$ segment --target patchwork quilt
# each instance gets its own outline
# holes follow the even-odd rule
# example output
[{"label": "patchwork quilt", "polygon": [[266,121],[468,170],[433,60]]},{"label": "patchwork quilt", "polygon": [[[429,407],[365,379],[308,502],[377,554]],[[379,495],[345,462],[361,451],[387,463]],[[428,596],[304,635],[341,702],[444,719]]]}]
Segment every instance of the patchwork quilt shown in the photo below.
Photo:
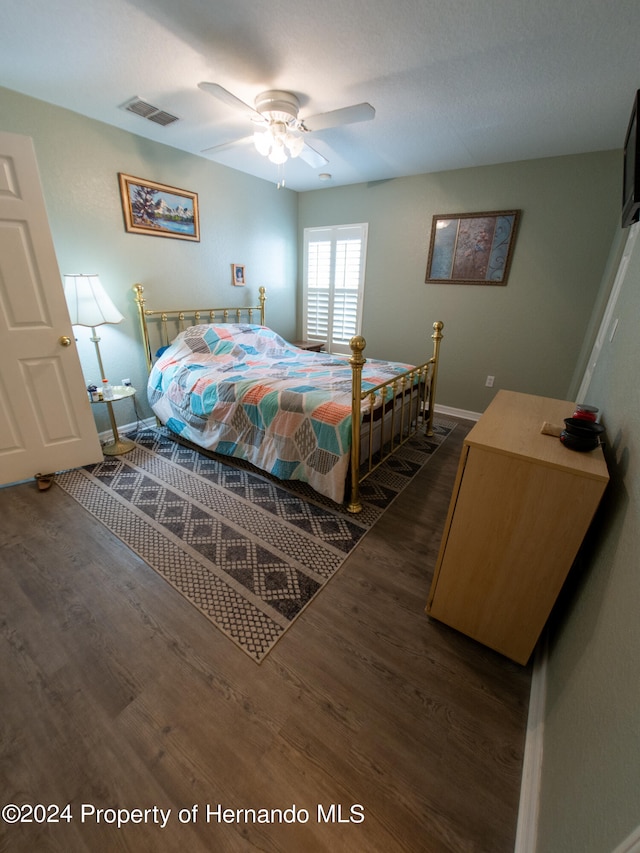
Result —
[{"label": "patchwork quilt", "polygon": [[[149,377],[148,400],[155,414],[173,432],[201,447],[229,456],[243,459],[281,479],[296,479],[309,483],[315,490],[337,502],[343,502],[351,444],[351,369],[347,357],[301,350],[293,346],[267,327],[250,324],[212,324],[192,326],[180,333],[173,343],[160,354]],[[410,369],[410,365],[368,359],[363,369],[362,390],[371,389],[393,377]]]}]

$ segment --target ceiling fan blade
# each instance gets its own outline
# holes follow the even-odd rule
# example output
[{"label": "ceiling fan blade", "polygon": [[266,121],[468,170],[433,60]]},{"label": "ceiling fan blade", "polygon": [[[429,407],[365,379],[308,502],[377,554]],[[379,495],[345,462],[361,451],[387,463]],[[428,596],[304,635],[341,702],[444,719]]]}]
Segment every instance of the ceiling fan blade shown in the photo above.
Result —
[{"label": "ceiling fan blade", "polygon": [[243,147],[253,142],[254,140],[253,134],[236,140],[219,144],[208,148],[201,151],[202,154],[215,154],[231,148],[239,147]]},{"label": "ceiling fan blade", "polygon": [[349,124],[372,120],[375,116],[375,109],[367,102],[319,114],[303,119],[303,124],[306,129],[311,132]]},{"label": "ceiling fan blade", "polygon": [[252,107],[241,100],[218,84],[205,81],[198,83],[198,88],[210,94],[231,107],[242,110],[252,118],[257,118],[263,121],[263,117]]},{"label": "ceiling fan blade", "polygon": [[305,143],[299,156],[303,160],[310,166],[313,168],[320,168],[328,164],[328,160],[324,156],[307,144]]}]

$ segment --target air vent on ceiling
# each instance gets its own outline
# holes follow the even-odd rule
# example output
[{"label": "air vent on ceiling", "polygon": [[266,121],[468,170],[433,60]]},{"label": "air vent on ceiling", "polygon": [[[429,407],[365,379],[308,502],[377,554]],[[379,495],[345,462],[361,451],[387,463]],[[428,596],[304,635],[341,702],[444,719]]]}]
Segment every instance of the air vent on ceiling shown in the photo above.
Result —
[{"label": "air vent on ceiling", "polygon": [[137,115],[147,119],[162,126],[166,126],[180,120],[177,116],[171,114],[157,107],[152,105],[136,96],[129,101],[122,105],[122,108]]}]

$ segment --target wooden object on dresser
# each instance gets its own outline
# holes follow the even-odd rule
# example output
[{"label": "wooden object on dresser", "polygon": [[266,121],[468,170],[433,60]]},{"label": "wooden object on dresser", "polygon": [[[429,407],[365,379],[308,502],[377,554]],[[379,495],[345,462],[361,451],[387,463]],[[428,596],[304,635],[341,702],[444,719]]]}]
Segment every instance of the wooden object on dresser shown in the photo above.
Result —
[{"label": "wooden object on dresser", "polygon": [[523,665],[527,663],[598,506],[609,478],[602,448],[582,454],[565,447],[558,438],[540,433],[545,422],[563,425],[563,419],[572,415],[574,403],[501,390],[465,439],[427,606],[428,614]]}]

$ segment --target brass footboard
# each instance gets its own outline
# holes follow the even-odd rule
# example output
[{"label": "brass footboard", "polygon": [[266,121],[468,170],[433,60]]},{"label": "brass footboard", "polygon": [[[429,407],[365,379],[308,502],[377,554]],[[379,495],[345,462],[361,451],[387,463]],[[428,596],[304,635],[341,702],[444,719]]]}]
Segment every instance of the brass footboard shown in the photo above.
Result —
[{"label": "brass footboard", "polygon": [[[433,419],[440,344],[442,339],[443,322],[438,321],[433,324],[433,355],[428,361],[371,389],[362,390],[362,369],[367,360],[363,354],[366,344],[364,337],[356,336],[350,340],[352,354],[349,360],[352,370],[352,440],[350,466],[350,496],[347,510],[353,513],[361,512],[360,484],[383,462],[423,426],[429,436],[433,434]],[[362,451],[363,401],[366,402],[364,415],[368,415],[368,444],[363,465],[361,458]],[[374,443],[375,426],[379,433],[376,447]],[[382,401],[376,410],[376,399]]]}]

